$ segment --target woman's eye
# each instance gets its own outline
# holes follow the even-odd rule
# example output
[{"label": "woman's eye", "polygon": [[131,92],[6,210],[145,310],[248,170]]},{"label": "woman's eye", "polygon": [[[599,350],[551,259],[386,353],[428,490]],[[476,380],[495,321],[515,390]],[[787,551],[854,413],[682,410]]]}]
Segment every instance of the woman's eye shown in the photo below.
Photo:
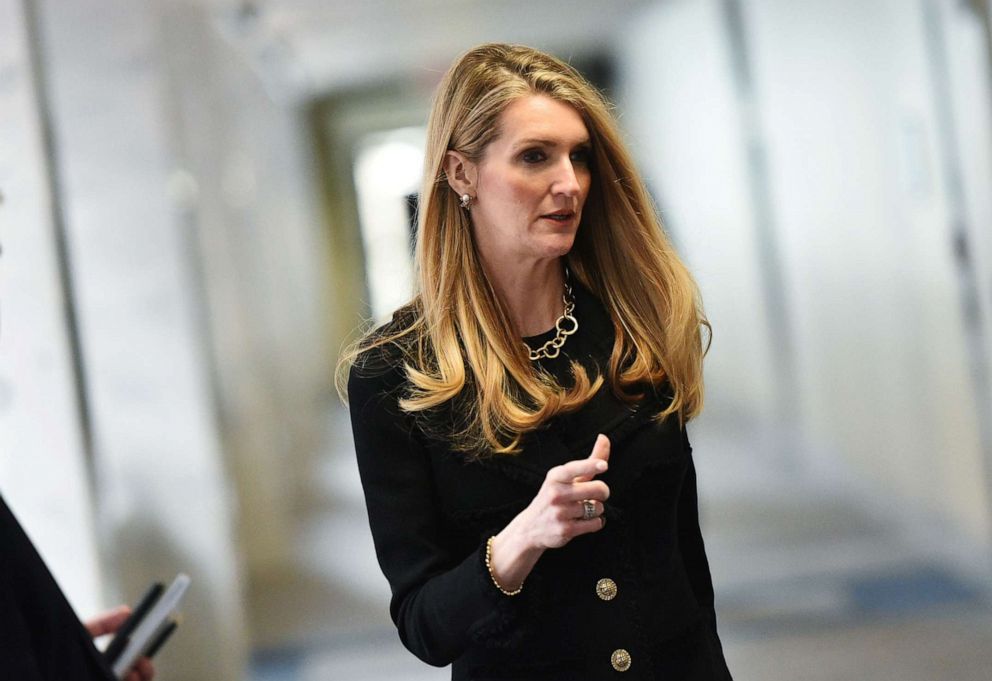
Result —
[{"label": "woman's eye", "polygon": [[571,156],[571,160],[576,163],[588,164],[591,158],[591,150],[587,148],[582,148],[572,152]]},{"label": "woman's eye", "polygon": [[545,160],[546,157],[542,150],[527,150],[522,156],[522,160],[526,163],[534,164],[535,163],[539,163]]}]

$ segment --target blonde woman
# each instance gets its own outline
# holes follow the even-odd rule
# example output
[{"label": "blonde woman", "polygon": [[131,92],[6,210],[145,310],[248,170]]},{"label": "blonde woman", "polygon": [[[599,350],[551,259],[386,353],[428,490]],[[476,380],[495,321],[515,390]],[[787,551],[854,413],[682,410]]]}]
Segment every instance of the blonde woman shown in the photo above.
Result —
[{"label": "blonde woman", "polygon": [[358,462],[379,563],[392,588],[391,614],[405,646],[428,664],[452,667],[452,679],[551,679],[730,679],[716,630],[711,579],[698,524],[695,474],[684,426],[702,407],[702,314],[696,287],[668,241],[605,101],[574,69],[552,56],[524,47],[488,43],[466,53],[454,63],[438,87],[429,121],[424,181],[418,218],[416,295],[388,324],[368,334],[343,358]]}]

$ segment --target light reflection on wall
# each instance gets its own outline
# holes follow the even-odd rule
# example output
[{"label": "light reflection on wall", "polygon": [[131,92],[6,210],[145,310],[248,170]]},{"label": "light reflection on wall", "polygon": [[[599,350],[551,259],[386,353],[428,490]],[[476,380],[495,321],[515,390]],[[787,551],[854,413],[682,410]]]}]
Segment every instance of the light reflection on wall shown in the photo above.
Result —
[{"label": "light reflection on wall", "polygon": [[354,174],[367,272],[372,317],[377,324],[386,321],[393,310],[407,302],[412,294],[413,286],[412,235],[408,197],[419,192],[422,173],[425,130],[419,127],[410,127],[369,135],[359,144],[354,167]]}]

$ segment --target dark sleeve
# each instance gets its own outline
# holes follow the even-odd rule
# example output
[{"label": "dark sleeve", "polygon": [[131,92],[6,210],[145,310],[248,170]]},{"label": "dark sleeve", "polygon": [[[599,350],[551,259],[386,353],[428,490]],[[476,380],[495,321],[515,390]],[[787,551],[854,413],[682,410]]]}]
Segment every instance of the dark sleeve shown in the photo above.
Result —
[{"label": "dark sleeve", "polygon": [[89,634],[77,617],[40,556],[9,508],[0,495],[0,678],[21,681],[111,681],[115,678],[95,647]]},{"label": "dark sleeve", "polygon": [[469,555],[456,555],[446,534],[427,449],[407,414],[400,413],[397,402],[404,381],[398,368],[376,378],[362,375],[352,368],[348,389],[355,448],[378,562],[391,587],[390,613],[404,645],[424,662],[440,667],[455,661],[470,645],[508,627],[519,605],[494,587],[484,563],[485,542]]},{"label": "dark sleeve", "polygon": [[692,457],[692,449],[686,433],[683,428],[683,438],[688,460],[686,473],[683,481],[678,508],[678,522],[679,544],[687,574],[696,599],[715,632],[716,632],[716,619],[714,605],[714,589],[699,522],[696,472]]}]

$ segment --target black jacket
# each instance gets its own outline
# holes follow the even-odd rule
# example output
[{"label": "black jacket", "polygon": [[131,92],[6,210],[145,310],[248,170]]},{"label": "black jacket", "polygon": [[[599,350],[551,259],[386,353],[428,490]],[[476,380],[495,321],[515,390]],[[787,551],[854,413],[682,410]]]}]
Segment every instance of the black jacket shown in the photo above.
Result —
[{"label": "black jacket", "polygon": [[[538,679],[598,680],[603,679],[729,679],[716,629],[711,579],[698,522],[695,473],[687,436],[674,416],[659,424],[652,419],[668,396],[647,399],[632,407],[616,399],[606,385],[579,413],[559,417],[525,439],[521,455],[473,459],[451,451],[444,441],[398,408],[397,400],[407,387],[397,362],[372,362],[351,372],[349,391],[356,452],[378,559],[392,590],[390,612],[405,646],[424,661],[440,667],[453,662],[453,680]],[[533,500],[549,467],[588,456],[600,431],[611,438],[610,469],[601,478],[612,490],[605,507],[607,525],[599,532],[575,538],[563,548],[544,552],[518,596],[506,597],[495,588],[484,564],[485,543]],[[560,358],[543,362],[560,380],[567,380],[569,356],[591,369],[604,365],[613,343],[612,326],[600,303],[589,292],[576,288],[576,314],[581,328],[567,340]],[[617,596],[607,601],[596,593],[602,579],[614,580]],[[623,667],[621,649],[630,655],[629,669],[617,671],[614,661]],[[552,336],[532,339],[532,347]]]},{"label": "black jacket", "polygon": [[113,681],[114,677],[94,645],[91,637],[77,617],[34,547],[4,501],[0,496],[0,678],[15,681]]}]

